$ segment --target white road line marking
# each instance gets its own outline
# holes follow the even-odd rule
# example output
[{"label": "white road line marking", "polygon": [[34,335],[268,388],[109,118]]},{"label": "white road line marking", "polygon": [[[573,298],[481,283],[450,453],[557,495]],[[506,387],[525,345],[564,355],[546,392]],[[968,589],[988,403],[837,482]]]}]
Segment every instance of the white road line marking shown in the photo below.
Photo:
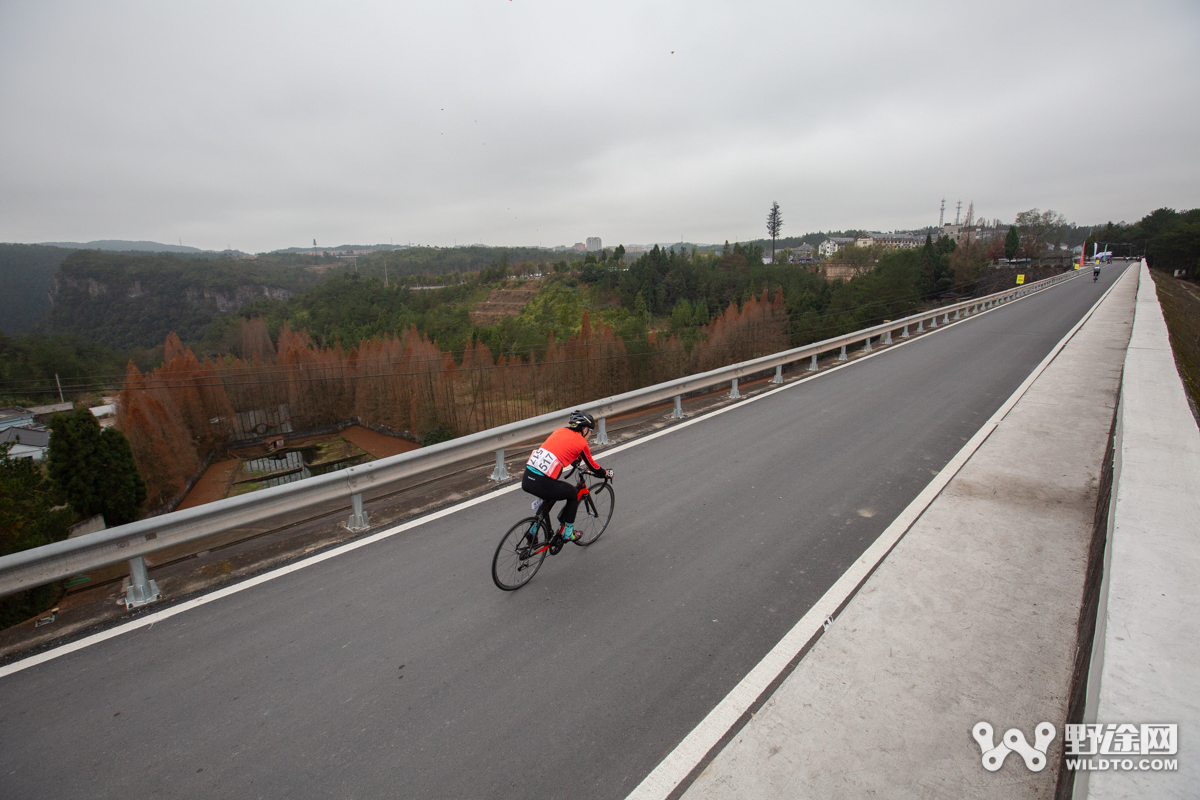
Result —
[{"label": "white road line marking", "polygon": [[[10,675],[133,631],[150,626],[174,616],[374,543],[514,491],[520,488],[519,481],[510,485],[391,528],[217,590],[75,641],[0,667],[0,679]],[[597,453],[606,457],[750,404],[774,394],[835,372],[879,355],[883,355],[952,327],[944,326],[920,336],[886,347],[863,356],[743,400],[618,446]],[[1010,305],[1006,303],[961,321],[966,321]],[[1045,288],[1025,297],[1031,297],[1051,287]]]},{"label": "white road line marking", "polygon": [[763,694],[788,665],[815,636],[824,630],[824,624],[853,594],[988,437],[1121,280],[1125,278],[1124,273],[1060,341],[996,412],[876,540],[783,638],[628,796],[625,800],[665,800],[707,756],[726,734]]}]

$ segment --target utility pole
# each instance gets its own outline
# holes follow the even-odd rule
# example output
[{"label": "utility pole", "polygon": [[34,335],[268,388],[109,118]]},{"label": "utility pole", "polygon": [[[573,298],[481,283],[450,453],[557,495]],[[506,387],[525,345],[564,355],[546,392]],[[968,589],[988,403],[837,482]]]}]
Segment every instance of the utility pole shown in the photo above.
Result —
[{"label": "utility pole", "polygon": [[960,218],[961,208],[962,204],[960,199],[957,203],[955,225],[958,226],[960,222]]},{"label": "utility pole", "polygon": [[55,373],[56,382],[60,396],[60,404],[65,402],[61,385],[58,374]]},{"label": "utility pole", "polygon": [[938,230],[939,235],[943,226],[944,220],[945,202],[944,197],[941,202],[941,206],[939,214],[939,219]]}]

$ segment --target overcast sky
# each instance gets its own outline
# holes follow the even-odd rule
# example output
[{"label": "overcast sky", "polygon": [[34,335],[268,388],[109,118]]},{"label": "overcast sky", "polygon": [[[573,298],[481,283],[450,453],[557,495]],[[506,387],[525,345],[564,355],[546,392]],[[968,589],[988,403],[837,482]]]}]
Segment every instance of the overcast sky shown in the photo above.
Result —
[{"label": "overcast sky", "polygon": [[598,235],[608,244],[680,240],[714,242],[762,237],[771,201],[782,205],[785,235],[844,228],[895,229],[937,224],[939,202],[974,201],[977,215],[1010,219],[1020,210],[1054,208],[1080,224],[1138,218],[1157,207],[1200,207],[1200,2],[1174,2],[632,2],[572,3],[526,0],[406,3],[0,2],[0,241],[35,242],[121,238],[257,251],[312,244],[374,243],[558,245]]}]

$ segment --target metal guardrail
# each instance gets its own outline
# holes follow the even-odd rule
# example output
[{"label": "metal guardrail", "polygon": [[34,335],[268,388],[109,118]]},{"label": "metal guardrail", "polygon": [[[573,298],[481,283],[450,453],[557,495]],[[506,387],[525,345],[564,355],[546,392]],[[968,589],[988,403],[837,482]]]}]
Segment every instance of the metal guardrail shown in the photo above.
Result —
[{"label": "metal guardrail", "polygon": [[[561,426],[568,410],[561,410],[498,427],[381,460],[159,516],[0,557],[0,596],[45,584],[122,561],[129,561],[130,583],[126,596],[127,607],[136,607],[162,598],[155,581],[149,579],[143,556],[229,530],[271,521],[300,510],[351,505],[350,530],[365,530],[370,526],[361,502],[364,493],[381,494],[400,481],[440,467],[494,452],[497,460],[493,480],[506,480],[504,448],[542,436]],[[775,368],[774,383],[783,383],[782,365],[810,359],[808,371],[816,371],[818,355],[839,349],[839,360],[848,360],[847,349],[861,342],[863,351],[872,350],[872,338],[889,345],[896,330],[902,339],[920,331],[981,312],[1079,275],[1071,271],[1032,284],[943,307],[826,340],[576,406],[598,417],[597,445],[608,444],[605,419],[674,398],[676,418],[682,417],[682,396],[729,382],[733,399],[739,397],[738,380]]]}]

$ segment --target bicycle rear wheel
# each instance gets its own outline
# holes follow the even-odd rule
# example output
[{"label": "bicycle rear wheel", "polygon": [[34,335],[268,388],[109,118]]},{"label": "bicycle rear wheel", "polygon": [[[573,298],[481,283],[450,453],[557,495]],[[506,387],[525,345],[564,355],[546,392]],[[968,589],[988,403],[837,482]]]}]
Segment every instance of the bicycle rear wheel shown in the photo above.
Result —
[{"label": "bicycle rear wheel", "polygon": [[529,582],[539,569],[546,556],[547,548],[541,538],[533,532],[532,527],[538,521],[536,517],[528,517],[515,524],[502,538],[495,552],[492,565],[492,577],[498,588],[507,591],[514,591]]},{"label": "bicycle rear wheel", "polygon": [[591,487],[580,506],[575,523],[576,539],[575,544],[586,547],[595,542],[606,529],[611,518],[615,504],[615,496],[611,484],[604,482]]}]

